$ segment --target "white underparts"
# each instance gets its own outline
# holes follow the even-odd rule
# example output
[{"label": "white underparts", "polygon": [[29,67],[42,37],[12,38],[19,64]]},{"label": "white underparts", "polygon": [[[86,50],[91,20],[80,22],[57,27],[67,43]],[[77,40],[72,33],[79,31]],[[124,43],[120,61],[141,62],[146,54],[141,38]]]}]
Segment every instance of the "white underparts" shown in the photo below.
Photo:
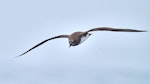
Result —
[{"label": "white underparts", "polygon": [[91,35],[89,34],[85,35],[87,36],[83,36],[82,35],[81,40],[79,44],[83,43],[86,39],[87,41],[87,38]]}]

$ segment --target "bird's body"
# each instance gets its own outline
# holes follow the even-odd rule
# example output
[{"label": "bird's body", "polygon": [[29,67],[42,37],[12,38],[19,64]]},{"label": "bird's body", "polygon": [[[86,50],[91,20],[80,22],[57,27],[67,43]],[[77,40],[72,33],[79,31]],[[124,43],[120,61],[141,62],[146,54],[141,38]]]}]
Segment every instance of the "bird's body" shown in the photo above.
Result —
[{"label": "bird's body", "polygon": [[113,28],[109,27],[97,27],[99,28],[94,28],[84,32],[75,32],[69,35],[59,35],[45,40],[36,45],[28,50],[22,54],[17,57],[19,57],[27,53],[37,47],[43,44],[48,41],[58,38],[68,38],[68,39],[70,46],[76,46],[84,42],[91,34],[88,32],[99,31],[108,31],[123,32],[146,32],[142,30],[128,29]]},{"label": "bird's body", "polygon": [[75,32],[70,35],[69,36],[69,42],[70,46],[75,46],[80,44],[84,42],[91,34],[83,32]]}]

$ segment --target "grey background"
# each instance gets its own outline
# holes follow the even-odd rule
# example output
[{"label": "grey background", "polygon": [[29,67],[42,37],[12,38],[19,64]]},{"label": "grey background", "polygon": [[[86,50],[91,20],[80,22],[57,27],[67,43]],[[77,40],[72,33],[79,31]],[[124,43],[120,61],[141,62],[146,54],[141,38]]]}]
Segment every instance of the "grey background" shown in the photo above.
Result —
[{"label": "grey background", "polygon": [[78,46],[69,48],[68,41],[67,39],[57,39],[49,42],[35,49],[22,57],[15,59],[14,57],[19,55],[36,44],[48,38],[52,37],[56,35],[65,34],[70,34],[75,31],[85,31],[92,28],[97,27],[105,26],[119,28],[125,28],[138,29],[150,31],[150,19],[149,0],[1,0],[0,3],[0,65],[0,84],[150,84],[150,37],[149,39],[150,33],[149,32],[139,33],[131,33],[109,32],[93,32],[93,35],[89,38],[82,44]]}]

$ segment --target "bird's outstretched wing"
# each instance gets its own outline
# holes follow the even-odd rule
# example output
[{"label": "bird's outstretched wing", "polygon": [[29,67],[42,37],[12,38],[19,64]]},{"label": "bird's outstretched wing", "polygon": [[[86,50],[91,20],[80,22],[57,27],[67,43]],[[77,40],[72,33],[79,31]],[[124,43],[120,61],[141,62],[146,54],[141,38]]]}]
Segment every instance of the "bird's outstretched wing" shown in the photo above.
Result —
[{"label": "bird's outstretched wing", "polygon": [[147,32],[143,30],[128,29],[123,29],[117,28],[105,27],[100,27],[98,28],[94,28],[87,31],[86,32],[99,31],[109,31],[122,32]]},{"label": "bird's outstretched wing", "polygon": [[18,56],[16,57],[19,57],[25,54],[39,46],[50,40],[52,40],[58,38],[68,38],[68,35],[58,35],[60,36],[56,36],[45,40],[36,45],[25,52]]}]

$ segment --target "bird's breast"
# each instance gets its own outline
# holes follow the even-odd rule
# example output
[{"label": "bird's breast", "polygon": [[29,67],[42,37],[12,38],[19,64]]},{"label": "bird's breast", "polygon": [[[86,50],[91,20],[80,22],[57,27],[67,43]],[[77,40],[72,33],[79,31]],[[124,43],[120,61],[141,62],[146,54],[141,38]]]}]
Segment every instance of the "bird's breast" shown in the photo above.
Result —
[{"label": "bird's breast", "polygon": [[91,35],[89,34],[85,35],[87,36],[82,36],[79,44],[83,43],[86,39],[87,41],[87,38]]}]

